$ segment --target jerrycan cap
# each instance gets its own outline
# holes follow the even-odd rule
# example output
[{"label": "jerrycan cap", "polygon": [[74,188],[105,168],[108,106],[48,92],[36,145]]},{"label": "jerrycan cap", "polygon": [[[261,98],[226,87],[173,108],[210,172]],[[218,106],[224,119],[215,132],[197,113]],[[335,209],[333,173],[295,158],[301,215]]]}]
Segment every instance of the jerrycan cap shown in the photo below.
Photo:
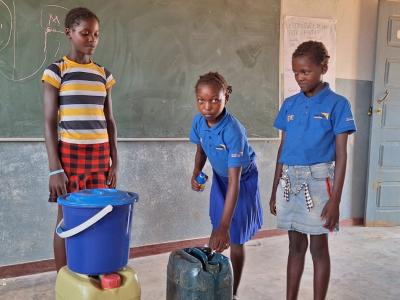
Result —
[{"label": "jerrycan cap", "polygon": [[197,183],[201,184],[205,184],[208,179],[208,177],[205,173],[201,172],[200,172],[198,176],[196,178]]},{"label": "jerrycan cap", "polygon": [[121,286],[121,278],[119,274],[115,273],[110,273],[112,274],[106,274],[101,276],[100,279],[101,283],[101,287],[104,289],[110,289],[117,288]]}]

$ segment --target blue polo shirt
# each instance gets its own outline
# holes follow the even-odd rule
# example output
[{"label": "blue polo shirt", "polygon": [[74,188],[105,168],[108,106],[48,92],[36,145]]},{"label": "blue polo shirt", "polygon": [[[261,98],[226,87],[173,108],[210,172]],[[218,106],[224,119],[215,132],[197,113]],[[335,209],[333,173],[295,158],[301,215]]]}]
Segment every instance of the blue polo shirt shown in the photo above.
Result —
[{"label": "blue polo shirt", "polygon": [[336,135],[346,132],[351,133],[356,132],[356,127],[349,101],[342,96],[337,94],[330,89],[328,83],[326,86],[315,95],[311,97],[307,97],[303,92],[301,92],[286,99],[281,108],[273,125],[279,129],[285,131],[285,139],[279,162],[288,165],[311,165],[319,163],[334,161],[336,154],[336,146],[335,141]]},{"label": "blue polo shirt", "polygon": [[201,144],[203,150],[207,156],[215,172],[219,175],[224,177],[228,177],[228,168],[237,167],[242,167],[242,173],[244,174],[249,166],[255,159],[255,153],[248,143],[245,129],[239,121],[225,109],[224,112],[224,116],[218,123],[211,127],[209,127],[205,118],[199,113],[194,118],[190,134],[190,141],[196,144]]}]

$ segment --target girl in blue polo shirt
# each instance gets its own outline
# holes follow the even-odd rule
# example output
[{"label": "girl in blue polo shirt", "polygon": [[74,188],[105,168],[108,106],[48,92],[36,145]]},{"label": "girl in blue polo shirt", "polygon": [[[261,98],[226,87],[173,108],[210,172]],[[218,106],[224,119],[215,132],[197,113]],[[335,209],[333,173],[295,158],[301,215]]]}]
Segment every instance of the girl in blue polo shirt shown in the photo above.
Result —
[{"label": "girl in blue polo shirt", "polygon": [[[304,260],[308,245],[308,235],[310,235],[310,251],[312,256],[314,269],[314,299],[325,299],[328,287],[330,274],[330,260],[328,246],[328,232],[338,228],[339,214],[339,206],[345,175],[347,155],[347,143],[348,135],[356,131],[356,127],[348,100],[332,91],[327,83],[322,82],[322,76],[327,72],[329,55],[324,45],[320,42],[308,41],[298,46],[292,57],[292,66],[295,77],[301,91],[285,100],[273,125],[282,131],[282,138],[278,153],[275,174],[270,202],[270,210],[272,214],[277,215],[277,227],[288,230],[289,242],[289,252],[287,268],[287,299],[296,299],[304,266]],[[276,195],[279,183],[281,187]]]},{"label": "girl in blue polo shirt", "polygon": [[255,153],[248,143],[245,129],[239,121],[226,110],[225,106],[232,91],[223,76],[218,73],[211,72],[199,77],[195,87],[197,106],[199,112],[194,118],[190,135],[190,141],[197,144],[193,174],[191,181],[192,190],[200,191],[200,185],[196,182],[196,178],[203,168],[208,157],[213,170],[213,176],[210,197],[210,217],[213,229],[209,241],[209,246],[216,251],[221,252],[230,247],[230,253],[234,275],[234,286],[233,291],[235,300],[244,262],[244,243],[249,240],[261,227],[263,221],[258,182],[258,173],[255,161]]}]

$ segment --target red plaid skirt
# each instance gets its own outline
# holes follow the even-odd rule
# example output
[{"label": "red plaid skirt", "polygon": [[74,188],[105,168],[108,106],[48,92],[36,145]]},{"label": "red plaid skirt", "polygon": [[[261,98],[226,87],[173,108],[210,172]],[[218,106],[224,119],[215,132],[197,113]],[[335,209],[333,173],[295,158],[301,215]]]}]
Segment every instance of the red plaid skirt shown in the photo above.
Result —
[{"label": "red plaid skirt", "polygon": [[[106,182],[108,173],[110,166],[110,148],[109,143],[93,144],[73,144],[59,141],[59,152],[61,163],[65,173],[68,178],[67,192],[75,192],[83,189],[106,188],[107,186]],[[56,202],[56,197],[50,194],[49,202]]]}]

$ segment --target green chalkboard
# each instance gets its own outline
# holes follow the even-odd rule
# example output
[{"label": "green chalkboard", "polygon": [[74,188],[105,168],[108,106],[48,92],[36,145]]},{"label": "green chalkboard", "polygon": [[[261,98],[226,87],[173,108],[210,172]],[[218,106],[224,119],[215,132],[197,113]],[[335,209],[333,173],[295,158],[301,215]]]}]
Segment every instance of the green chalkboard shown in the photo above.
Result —
[{"label": "green chalkboard", "polygon": [[82,5],[92,9],[100,18],[101,38],[93,60],[109,69],[117,80],[113,93],[113,107],[120,137],[144,138],[187,137],[192,118],[196,112],[193,87],[199,75],[211,71],[220,71],[234,88],[228,107],[245,125],[250,137],[278,137],[271,124],[278,110],[279,42],[280,0],[138,0],[132,1],[112,0],[71,1],[29,0],[0,0],[0,138],[15,137],[43,137],[42,88],[40,80],[44,68],[68,52],[69,44],[63,33],[64,17],[68,9]]}]

